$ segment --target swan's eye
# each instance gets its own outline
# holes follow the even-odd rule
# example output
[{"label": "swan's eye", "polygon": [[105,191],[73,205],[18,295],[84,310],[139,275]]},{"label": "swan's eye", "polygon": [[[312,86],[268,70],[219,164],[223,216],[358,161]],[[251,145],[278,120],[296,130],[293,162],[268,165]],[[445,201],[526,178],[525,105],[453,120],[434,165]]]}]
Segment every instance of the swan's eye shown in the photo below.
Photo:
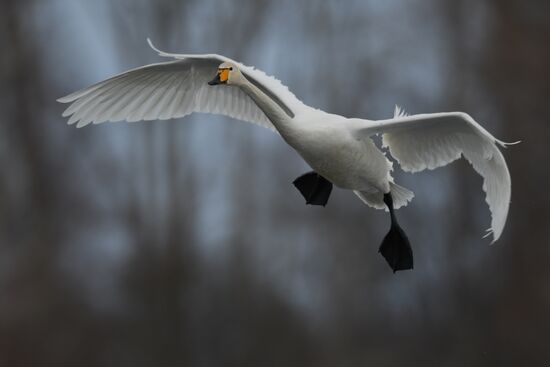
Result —
[{"label": "swan's eye", "polygon": [[233,67],[230,67],[229,70],[232,71],[233,69]]}]

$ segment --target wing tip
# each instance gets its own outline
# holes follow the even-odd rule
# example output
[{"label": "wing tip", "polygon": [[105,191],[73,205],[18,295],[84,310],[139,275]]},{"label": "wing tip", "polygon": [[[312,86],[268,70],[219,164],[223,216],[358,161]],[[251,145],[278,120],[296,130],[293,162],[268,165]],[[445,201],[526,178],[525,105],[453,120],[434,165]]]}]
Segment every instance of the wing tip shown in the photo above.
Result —
[{"label": "wing tip", "polygon": [[146,40],[150,48],[156,52],[160,55],[163,52],[161,51],[157,48],[155,46],[149,37],[147,37]]},{"label": "wing tip", "polygon": [[177,55],[162,51],[155,46],[149,37],[147,37],[146,40],[149,46],[153,51],[157,52],[158,55],[162,57],[175,57],[179,56]]},{"label": "wing tip", "polygon": [[394,118],[403,117],[410,115],[400,106],[396,104],[394,108]]},{"label": "wing tip", "polygon": [[70,94],[56,99],[57,102],[62,103],[68,103],[73,102],[76,98],[74,97],[75,93],[72,93]]},{"label": "wing tip", "polygon": [[496,139],[495,139],[496,141],[501,147],[506,148],[509,146],[516,145],[522,143],[522,141],[520,140],[513,142],[506,142]]},{"label": "wing tip", "polygon": [[83,122],[81,119],[80,122],[79,120],[77,124],[76,122],[76,128],[79,129],[84,127],[90,124],[92,122]]},{"label": "wing tip", "polygon": [[71,112],[68,112],[69,110],[70,109],[66,109],[62,114],[63,115],[61,116],[65,118],[70,116],[74,113]]},{"label": "wing tip", "polygon": [[496,232],[495,231],[493,228],[488,228],[486,231],[487,233],[481,237],[484,239],[492,235],[493,238],[492,239],[489,245],[491,246],[495,244],[500,237],[502,232],[502,230],[500,230]]}]

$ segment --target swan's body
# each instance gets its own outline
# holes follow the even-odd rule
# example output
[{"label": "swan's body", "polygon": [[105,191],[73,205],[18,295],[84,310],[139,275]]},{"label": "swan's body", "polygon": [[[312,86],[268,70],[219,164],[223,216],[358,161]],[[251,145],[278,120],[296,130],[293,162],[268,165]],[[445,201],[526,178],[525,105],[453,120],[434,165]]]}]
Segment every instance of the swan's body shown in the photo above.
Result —
[{"label": "swan's body", "polygon": [[[241,64],[220,55],[187,55],[169,54],[158,50],[151,45],[161,56],[170,57],[177,60],[137,68],[59,99],[63,103],[72,102],[63,115],[72,117],[68,121],[80,127],[92,123],[123,120],[132,121],[177,118],[195,112],[217,113],[258,124],[278,132],[285,141],[299,153],[318,175],[341,188],[353,190],[366,204],[379,209],[389,208],[392,215],[392,229],[394,221],[393,210],[405,205],[414,197],[412,192],[395,184],[391,175],[392,164],[370,139],[372,135],[383,134],[383,142],[404,170],[413,172],[441,167],[464,155],[484,178],[483,186],[492,215],[491,231],[495,242],[501,234],[506,220],[511,193],[510,176],[504,159],[496,145],[505,145],[491,135],[466,114],[458,112],[406,116],[397,107],[393,119],[376,121],[346,118],[306,106],[277,80],[256,69]],[[305,186],[306,190],[318,190],[316,182],[312,188]],[[395,270],[401,270],[398,266],[390,263]],[[412,255],[408,267],[412,267]],[[207,83],[215,75],[215,80]],[[330,194],[329,189],[324,204]]]}]

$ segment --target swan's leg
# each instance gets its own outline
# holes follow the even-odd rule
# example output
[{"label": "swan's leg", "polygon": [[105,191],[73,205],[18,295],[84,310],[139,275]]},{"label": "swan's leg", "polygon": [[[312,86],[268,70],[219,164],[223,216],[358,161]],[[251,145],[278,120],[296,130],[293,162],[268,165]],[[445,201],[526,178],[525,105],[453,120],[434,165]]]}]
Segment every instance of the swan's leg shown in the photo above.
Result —
[{"label": "swan's leg", "polygon": [[312,170],[311,172],[302,175],[293,181],[294,186],[297,188],[305,199],[306,204],[326,206],[332,190],[332,183]]},{"label": "swan's leg", "polygon": [[383,198],[384,202],[388,207],[391,219],[391,226],[380,247],[379,251],[386,260],[394,272],[394,273],[399,270],[413,269],[413,258],[412,249],[406,235],[398,223],[394,214],[393,201],[391,193],[386,193]]}]

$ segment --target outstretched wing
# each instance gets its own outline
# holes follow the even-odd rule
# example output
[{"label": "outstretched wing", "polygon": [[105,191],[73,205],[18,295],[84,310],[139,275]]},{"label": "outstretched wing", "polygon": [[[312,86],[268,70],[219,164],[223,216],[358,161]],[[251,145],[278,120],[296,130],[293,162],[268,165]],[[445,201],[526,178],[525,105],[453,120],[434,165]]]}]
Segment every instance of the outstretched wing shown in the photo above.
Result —
[{"label": "outstretched wing", "polygon": [[217,68],[223,61],[230,61],[238,65],[243,74],[286,109],[287,114],[293,114],[293,109],[303,105],[290,91],[277,80],[256,69],[242,65],[223,56],[213,54],[203,55],[181,55],[165,53],[156,49],[149,41],[151,47],[161,55],[177,59],[172,61],[148,65],[130,70],[59,99],[59,103],[71,103],[62,116],[71,116],[68,123],[81,127],[91,123],[95,124],[110,121],[131,121],[179,118],[195,112],[220,114],[260,125],[275,130],[272,124],[252,99],[239,88],[225,85],[210,86],[206,83],[216,74]]},{"label": "outstretched wing", "polygon": [[460,112],[425,114],[406,116],[397,107],[394,119],[374,121],[357,129],[357,133],[363,136],[370,136],[377,133],[383,133],[383,145],[389,148],[391,154],[399,163],[403,170],[411,172],[417,172],[426,169],[433,169],[446,165],[459,158],[463,155],[484,179],[483,189],[486,193],[486,201],[490,208],[492,220],[489,232],[493,234],[493,243],[499,238],[504,228],[508,211],[511,193],[511,179],[505,160],[496,144],[506,147],[507,144],[495,138],[468,115]]}]

